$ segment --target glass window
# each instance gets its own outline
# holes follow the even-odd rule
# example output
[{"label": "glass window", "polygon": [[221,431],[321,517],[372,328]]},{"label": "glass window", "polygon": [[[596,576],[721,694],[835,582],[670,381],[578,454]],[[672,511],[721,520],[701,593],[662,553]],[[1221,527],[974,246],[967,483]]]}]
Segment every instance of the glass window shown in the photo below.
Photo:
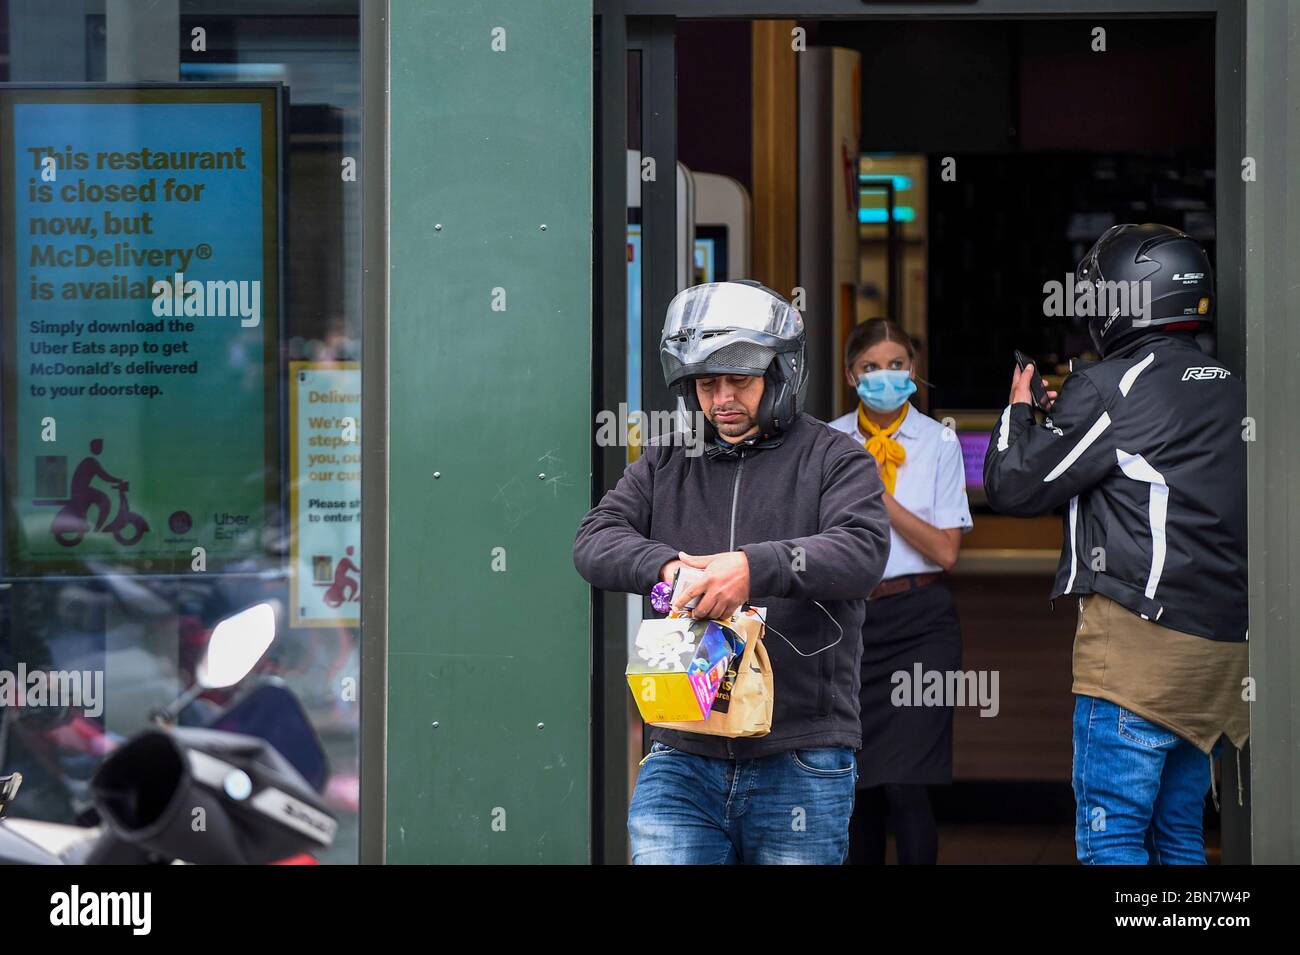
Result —
[{"label": "glass window", "polygon": [[[24,782],[8,816],[72,824],[91,806],[89,781],[105,756],[154,721],[221,726],[267,737],[294,765],[339,824],[331,844],[312,853],[324,862],[357,859],[361,423],[360,70],[358,2],[50,3],[0,0],[0,277],[2,320],[3,545],[0,551],[0,774],[22,772]],[[282,705],[287,688],[307,718],[297,731]]]}]

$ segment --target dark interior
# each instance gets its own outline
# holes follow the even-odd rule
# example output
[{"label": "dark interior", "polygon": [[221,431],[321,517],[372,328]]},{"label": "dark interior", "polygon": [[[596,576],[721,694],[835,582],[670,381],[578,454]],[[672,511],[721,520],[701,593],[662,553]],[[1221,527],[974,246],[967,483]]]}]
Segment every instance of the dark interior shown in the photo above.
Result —
[{"label": "dark interior", "polygon": [[[1211,18],[1104,21],[801,21],[809,43],[854,49],[861,55],[861,153],[921,153],[928,159],[926,344],[931,408],[984,412],[1003,406],[1013,349],[1022,349],[1060,373],[1070,357],[1088,357],[1092,347],[1083,318],[1044,319],[1042,276],[1064,278],[1102,230],[1114,222],[1162,222],[1185,230],[1204,243],[1214,259],[1215,215],[1214,25]],[[959,566],[951,581],[963,629],[964,668],[999,670],[1003,705],[997,720],[959,706],[954,722],[954,786],[935,787],[932,797],[941,827],[941,862],[1073,862],[1070,652],[1076,617],[1073,600],[1048,604],[1049,571],[961,574]],[[753,194],[750,21],[677,21],[677,157],[690,168],[733,176]],[[1017,522],[994,514],[972,497],[977,532],[997,531],[999,547],[1058,547],[1059,518]],[[1206,845],[1212,860],[1219,851],[1218,815],[1207,812]],[[1094,25],[1107,29],[1107,52],[1092,53],[1087,40]],[[940,181],[940,159],[956,159],[957,181]],[[643,97],[630,89],[629,108],[636,110]],[[640,115],[629,115],[629,131],[640,129]]]}]

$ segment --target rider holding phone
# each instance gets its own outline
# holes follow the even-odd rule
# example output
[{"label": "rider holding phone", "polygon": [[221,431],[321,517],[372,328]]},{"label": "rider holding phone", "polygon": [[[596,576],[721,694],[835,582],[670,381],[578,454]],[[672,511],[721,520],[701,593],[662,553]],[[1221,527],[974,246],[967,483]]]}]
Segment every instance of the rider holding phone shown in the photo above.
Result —
[{"label": "rider holding phone", "polygon": [[1075,292],[1099,296],[1126,285],[1142,292],[1093,309],[1088,328],[1102,360],[1072,372],[1058,396],[1049,393],[1050,418],[1039,425],[1032,406],[1033,366],[1015,370],[1009,402],[992,434],[984,466],[984,484],[990,506],[1003,513],[1026,517],[1064,508],[1064,548],[1051,595],[1080,597],[1073,661],[1076,846],[1080,862],[1131,864],[1205,863],[1202,817],[1205,792],[1213,790],[1212,762],[1224,735],[1240,748],[1249,733],[1249,711],[1244,695],[1247,661],[1245,386],[1225,365],[1201,349],[1194,333],[1208,326],[1214,314],[1214,278],[1206,253],[1192,237],[1164,225],[1116,225],[1102,235],[1077,267]]}]

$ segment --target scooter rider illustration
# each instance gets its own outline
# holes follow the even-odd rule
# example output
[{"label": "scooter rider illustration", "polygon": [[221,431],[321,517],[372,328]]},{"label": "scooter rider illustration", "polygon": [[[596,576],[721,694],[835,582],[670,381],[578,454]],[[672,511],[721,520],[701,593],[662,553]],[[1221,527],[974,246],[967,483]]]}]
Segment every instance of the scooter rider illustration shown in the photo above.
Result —
[{"label": "scooter rider illustration", "polygon": [[[65,547],[79,544],[88,531],[111,533],[120,544],[129,545],[136,544],[150,527],[141,515],[131,512],[125,496],[130,484],[107,472],[97,459],[103,450],[103,438],[93,438],[90,444],[91,454],[79,462],[72,477],[70,497],[56,515],[51,528],[56,540]],[[117,488],[119,498],[117,513],[111,523],[105,523],[113,509],[108,495],[93,484],[96,478]],[[94,523],[89,520],[92,506],[96,511]]]},{"label": "scooter rider illustration", "polygon": [[343,603],[359,599],[359,581],[352,574],[360,575],[360,568],[350,559],[355,547],[350,545],[346,547],[346,556],[339,561],[336,567],[332,584],[323,595],[323,599],[327,606],[334,608],[342,605]]}]

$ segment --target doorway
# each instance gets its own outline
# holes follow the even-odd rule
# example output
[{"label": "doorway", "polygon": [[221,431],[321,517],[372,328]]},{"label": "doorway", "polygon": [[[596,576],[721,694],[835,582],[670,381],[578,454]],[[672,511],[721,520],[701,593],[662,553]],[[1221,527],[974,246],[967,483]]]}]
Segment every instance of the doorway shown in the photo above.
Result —
[{"label": "doorway", "polygon": [[[813,364],[806,409],[826,421],[851,407],[838,370],[843,339],[854,323],[881,314],[901,323],[920,343],[921,409],[954,428],[962,444],[975,523],[952,579],[963,627],[966,668],[999,672],[1003,705],[995,720],[957,710],[953,786],[933,795],[941,827],[940,861],[1070,862],[1073,858],[1073,801],[1069,786],[1071,608],[1046,602],[1061,536],[1059,519],[1014,520],[983,509],[978,470],[1015,347],[1035,354],[1062,379],[1066,361],[1088,350],[1084,325],[1043,320],[1042,283],[1065,275],[1095,237],[1116,221],[1158,221],[1181,227],[1206,243],[1218,274],[1221,322],[1211,346],[1231,368],[1244,370],[1242,194],[1239,177],[1216,174],[1236,166],[1242,139],[1236,55],[1242,29],[1236,5],[1212,2],[1158,4],[1158,15],[1127,16],[1113,3],[1059,3],[1046,18],[1041,4],[905,5],[818,3],[689,4],[630,0],[598,5],[598,252],[595,353],[595,407],[669,407],[658,366],[658,316],[682,284],[684,256],[707,267],[718,245],[739,242],[734,226],[720,234],[682,194],[705,176],[735,182],[749,204],[747,275],[788,294],[802,289]],[[639,754],[639,727],[622,678],[630,623],[640,608],[602,594],[597,603],[596,853],[605,862],[626,858],[623,820]],[[1248,861],[1248,815],[1226,799],[1222,818],[1206,819],[1210,860]],[[596,450],[595,498],[613,484],[627,462],[623,448]],[[1235,766],[1224,760],[1223,790],[1235,790]],[[629,266],[631,208],[635,203],[636,249]],[[635,334],[621,320],[636,311]]]}]

